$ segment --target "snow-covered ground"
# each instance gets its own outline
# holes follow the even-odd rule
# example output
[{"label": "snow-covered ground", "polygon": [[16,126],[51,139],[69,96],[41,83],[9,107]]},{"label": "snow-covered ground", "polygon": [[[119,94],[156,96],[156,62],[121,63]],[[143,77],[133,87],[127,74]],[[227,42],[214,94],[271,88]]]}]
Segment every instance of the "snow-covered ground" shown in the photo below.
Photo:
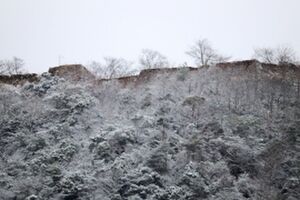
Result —
[{"label": "snow-covered ground", "polygon": [[107,81],[73,82],[45,73],[37,83],[27,83],[21,86],[0,85],[0,199],[22,200],[49,199],[133,200],[148,199],[158,200],[179,199],[195,200],[204,199],[215,200],[256,199],[299,199],[300,187],[299,133],[300,129],[299,70],[290,69],[282,71],[280,67],[272,69],[256,62],[248,66],[243,65],[222,67],[215,66],[196,70],[185,68],[144,72],[144,75],[127,81],[115,79]]}]

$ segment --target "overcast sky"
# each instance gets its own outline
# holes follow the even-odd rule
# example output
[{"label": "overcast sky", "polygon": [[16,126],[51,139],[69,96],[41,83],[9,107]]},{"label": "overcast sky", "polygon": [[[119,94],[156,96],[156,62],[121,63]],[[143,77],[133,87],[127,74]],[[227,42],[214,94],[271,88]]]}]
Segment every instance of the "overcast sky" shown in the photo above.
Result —
[{"label": "overcast sky", "polygon": [[148,48],[156,50],[167,56],[174,63],[191,62],[184,52],[199,38],[208,38],[219,52],[231,56],[235,59],[246,59],[251,57],[255,47],[271,47],[280,44],[289,44],[300,54],[300,0],[0,0],[0,59],[8,59],[15,55],[25,60],[26,68],[31,72],[42,72],[53,66],[58,65],[61,59],[61,64],[74,63],[86,64],[93,60],[100,60],[104,56],[122,57],[129,60],[136,61],[142,48]]}]

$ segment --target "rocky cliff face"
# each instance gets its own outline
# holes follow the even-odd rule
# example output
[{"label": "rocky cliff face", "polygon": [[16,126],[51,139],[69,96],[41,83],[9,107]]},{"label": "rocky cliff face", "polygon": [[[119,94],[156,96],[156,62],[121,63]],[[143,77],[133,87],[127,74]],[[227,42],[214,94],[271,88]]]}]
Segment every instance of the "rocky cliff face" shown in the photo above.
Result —
[{"label": "rocky cliff face", "polygon": [[43,74],[38,82],[25,84],[17,87],[6,85],[0,85],[0,135],[0,199],[20,200],[25,199],[78,199],[129,200],[150,199],[165,200],[170,199],[207,200],[258,199],[272,200],[277,199],[299,199],[300,165],[299,155],[300,133],[300,70],[295,66],[273,66],[251,61],[224,63],[213,67],[200,69],[186,68],[142,71],[139,76],[89,82],[71,82],[65,78]]}]

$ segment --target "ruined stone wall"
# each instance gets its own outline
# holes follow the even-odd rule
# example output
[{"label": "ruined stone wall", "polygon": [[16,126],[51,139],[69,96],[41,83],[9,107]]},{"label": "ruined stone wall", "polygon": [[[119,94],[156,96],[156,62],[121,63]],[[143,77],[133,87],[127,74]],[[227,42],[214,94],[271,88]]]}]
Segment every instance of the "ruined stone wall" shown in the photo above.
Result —
[{"label": "ruined stone wall", "polygon": [[1,83],[3,84],[20,85],[22,85],[27,82],[35,82],[39,80],[39,78],[37,74],[22,74],[18,75],[0,75],[0,85]]},{"label": "ruined stone wall", "polygon": [[86,81],[90,80],[94,80],[96,77],[82,65],[78,64],[73,64],[75,65],[63,65],[51,68],[48,71],[51,75],[56,76],[62,77],[72,81],[79,81],[86,80]]}]

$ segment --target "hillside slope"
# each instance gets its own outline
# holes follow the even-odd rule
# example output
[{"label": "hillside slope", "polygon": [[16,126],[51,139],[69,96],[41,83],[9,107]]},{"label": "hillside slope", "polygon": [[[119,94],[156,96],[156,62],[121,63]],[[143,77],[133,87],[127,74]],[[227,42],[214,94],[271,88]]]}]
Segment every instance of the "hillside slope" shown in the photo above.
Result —
[{"label": "hillside slope", "polygon": [[256,61],[245,61],[233,63],[225,63],[207,68],[197,69],[189,68],[145,70],[139,76],[108,80],[93,80],[89,82],[74,82],[64,78],[44,73],[37,82],[16,86],[1,84],[0,90],[0,200],[72,199],[89,200],[97,199],[106,200],[131,200],[150,199],[157,200],[180,199],[193,200],[206,199],[210,200],[257,199],[267,200],[300,199],[300,161],[299,157],[300,139],[300,69],[295,66],[276,66],[263,64]]}]

